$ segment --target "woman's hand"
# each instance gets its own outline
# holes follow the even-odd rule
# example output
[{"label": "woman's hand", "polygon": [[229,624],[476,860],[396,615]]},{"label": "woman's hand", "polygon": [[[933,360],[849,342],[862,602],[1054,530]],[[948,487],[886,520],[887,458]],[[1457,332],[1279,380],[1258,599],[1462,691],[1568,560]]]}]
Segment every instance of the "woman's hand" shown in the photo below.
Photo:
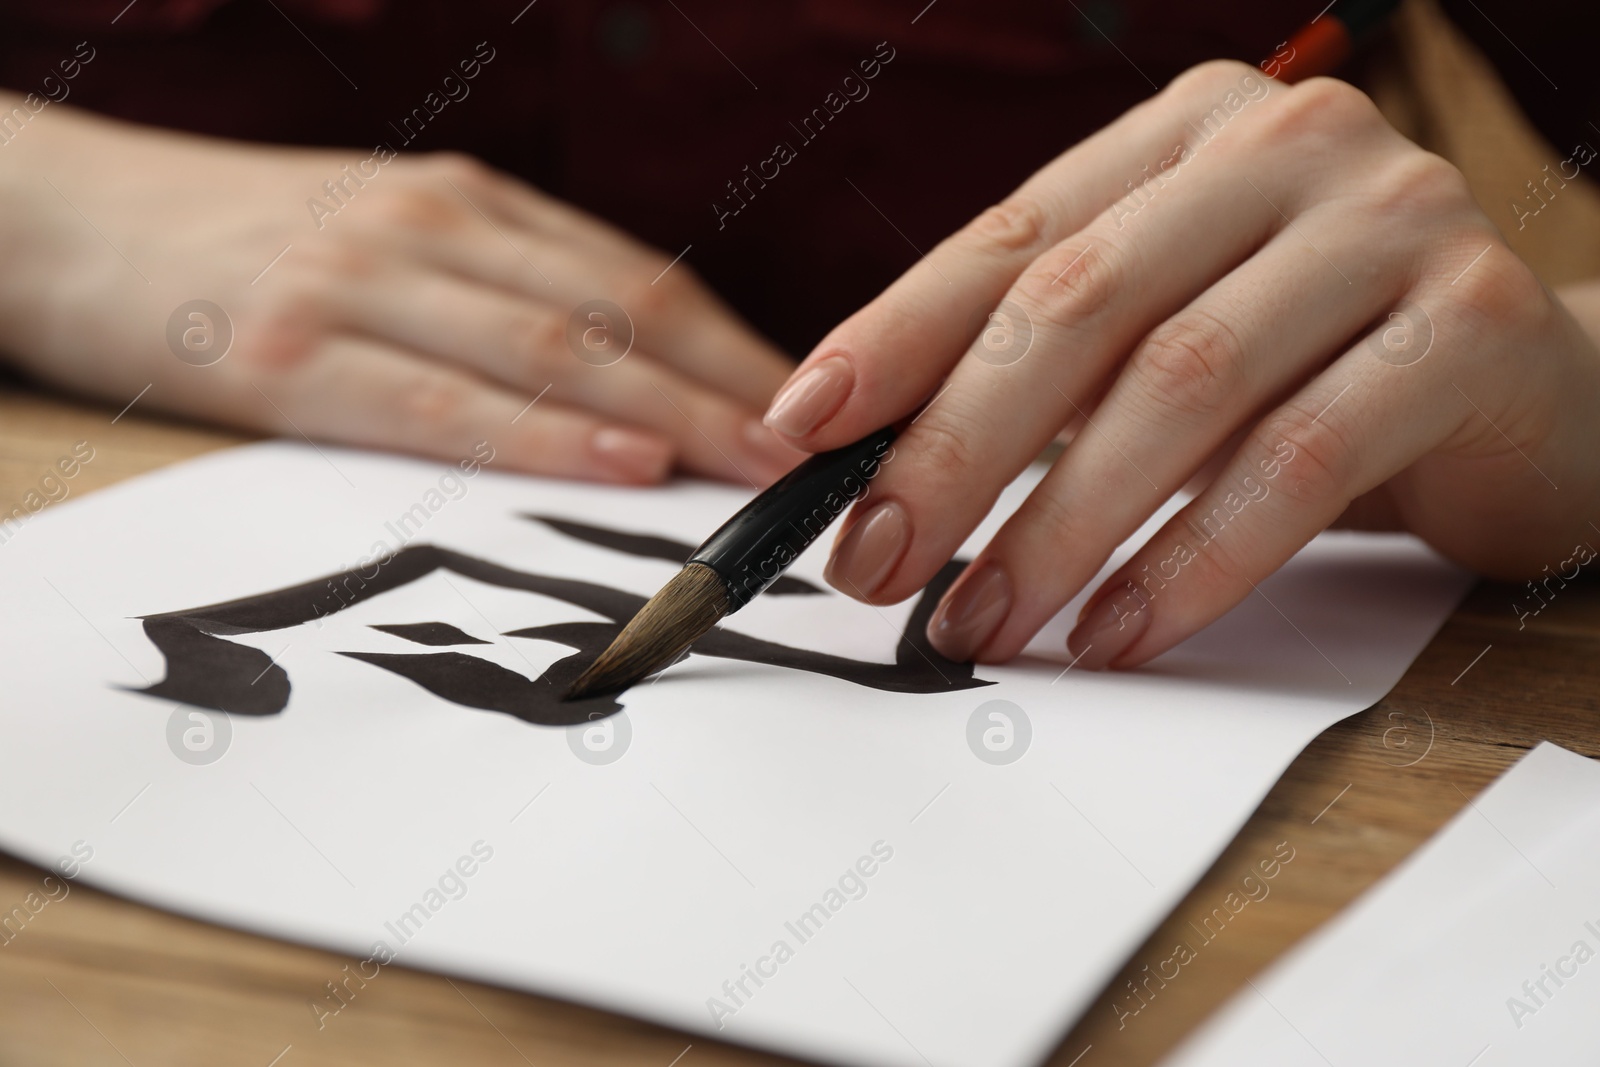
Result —
[{"label": "woman's hand", "polygon": [[1224,613],[1329,524],[1411,530],[1450,557],[1497,577],[1528,578],[1570,562],[1600,520],[1600,356],[1593,341],[1505,244],[1450,165],[1401,137],[1357,89],[1325,78],[1287,87],[1240,63],[1207,63],[1056,160],[940,246],[821,342],[773,403],[767,422],[799,447],[818,451],[848,442],[933,400],[910,427],[836,544],[828,575],[840,590],[872,603],[896,602],[923,586],[969,535],[1002,490],[1064,427],[1084,424],[1035,490],[949,591],[929,625],[930,640],[951,658],[1007,661],[1098,572],[1112,551],[1197,472],[1208,472],[1205,488],[1090,597],[1067,645],[1082,667],[1132,667],[1160,654]]},{"label": "woman's hand", "polygon": [[[759,412],[792,365],[694,279],[689,267],[466,157],[260,147],[129,126],[50,104],[0,150],[5,262],[0,267],[0,347],[29,374],[100,395],[120,408],[149,386],[139,405],[262,430],[461,459],[485,439],[496,447],[497,463],[531,472],[623,483],[656,482],[673,466],[745,484],[770,481],[801,457],[760,425]],[[582,306],[607,300],[625,313]],[[22,102],[0,93],[0,112]],[[201,299],[216,309],[183,307]]]}]

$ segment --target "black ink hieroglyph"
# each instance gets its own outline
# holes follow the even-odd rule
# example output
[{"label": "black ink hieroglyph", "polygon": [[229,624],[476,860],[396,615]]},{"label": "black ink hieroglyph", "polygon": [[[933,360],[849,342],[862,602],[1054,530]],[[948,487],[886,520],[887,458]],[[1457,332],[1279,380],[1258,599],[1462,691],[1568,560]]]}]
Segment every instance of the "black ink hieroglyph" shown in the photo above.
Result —
[{"label": "black ink hieroglyph", "polygon": [[[461,650],[394,653],[346,652],[338,653],[398,674],[452,704],[505,713],[537,725],[565,726],[591,721],[620,711],[619,694],[569,701],[561,699],[572,681],[609,644],[647,599],[604,585],[517,570],[434,545],[412,545],[369,565],[233,601],[143,617],[144,632],[166,660],[166,678],[138,692],[237,715],[273,715],[286,708],[292,687],[287,672],[261,649],[227,640],[233,636],[286,629],[327,616],[438,572],[454,573],[487,584],[553,598],[605,617],[608,622],[576,621],[513,630],[501,636],[549,641],[575,649],[533,679]],[[940,596],[965,564],[952,560],[921,593],[902,634],[893,664],[867,662],[792,647],[716,628],[691,646],[690,653],[821,674],[887,692],[929,693],[961,690],[991,684],[974,678],[972,665],[947,661],[926,642],[924,628]],[[665,539],[528,514],[557,532],[618,552],[682,562],[694,548]],[[442,622],[408,622],[373,627],[417,644],[438,647],[487,643]],[[796,579],[781,593],[822,593],[817,587]]]}]

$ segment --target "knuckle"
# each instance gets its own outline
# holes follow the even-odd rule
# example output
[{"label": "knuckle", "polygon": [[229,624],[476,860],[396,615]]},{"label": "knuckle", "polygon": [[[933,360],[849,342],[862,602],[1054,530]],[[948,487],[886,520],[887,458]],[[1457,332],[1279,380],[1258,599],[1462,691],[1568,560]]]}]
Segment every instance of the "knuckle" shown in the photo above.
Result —
[{"label": "knuckle", "polygon": [[349,280],[369,278],[382,268],[382,258],[362,240],[336,237],[308,247],[304,256],[297,259],[294,270],[285,272],[285,277],[290,278],[289,289],[302,298],[310,297],[305,288],[320,288],[330,284],[340,284]]},{"label": "knuckle", "polygon": [[464,206],[453,200],[453,194],[448,196],[430,189],[409,186],[390,189],[375,199],[371,207],[374,222],[387,228],[406,230],[429,231],[445,230],[457,225],[464,220]]},{"label": "knuckle", "polygon": [[487,187],[492,180],[493,172],[488,166],[473,156],[454,151],[444,151],[430,154],[428,161],[434,173],[470,193]]},{"label": "knuckle", "polygon": [[1048,228],[1048,215],[1037,200],[1020,194],[1014,194],[980,214],[970,225],[971,242],[980,250],[1002,254],[1030,249],[1042,244]]},{"label": "knuckle", "polygon": [[1255,137],[1262,142],[1303,142],[1309,139],[1324,140],[1330,132],[1345,134],[1384,121],[1376,106],[1365,93],[1346,82],[1337,79],[1318,77],[1294,85],[1278,95],[1278,103],[1256,125]]},{"label": "knuckle", "polygon": [[316,352],[321,333],[314,328],[308,329],[305,317],[269,313],[258,320],[241,326],[232,351],[232,358],[252,372],[276,378],[309,361]]},{"label": "knuckle", "polygon": [[308,361],[315,353],[326,332],[331,313],[326,293],[319,280],[303,272],[285,272],[262,296],[259,303],[240,324],[233,355],[240,364],[265,374],[276,375]]},{"label": "knuckle", "polygon": [[1551,304],[1543,284],[1533,270],[1511,250],[1496,239],[1491,241],[1488,251],[1450,286],[1445,289],[1458,311],[1476,324],[1499,331],[1532,321],[1548,312]]},{"label": "knuckle", "polygon": [[1473,206],[1473,199],[1464,176],[1456,167],[1437,155],[1422,151],[1406,151],[1383,172],[1378,182],[1375,198],[1378,210],[1388,216],[1403,216],[1407,218],[1462,211]]},{"label": "knuckle", "polygon": [[462,382],[432,372],[423,372],[399,383],[399,407],[406,424],[420,424],[423,428],[436,430],[457,424],[469,401],[468,390]]},{"label": "knuckle", "polygon": [[631,273],[635,276],[633,280],[619,287],[617,301],[632,317],[649,319],[661,316],[679,307],[694,294],[698,282],[686,264],[680,261],[675,265],[666,257],[651,253]]},{"label": "knuckle", "polygon": [[319,269],[305,269],[298,265],[296,271],[284,271],[263,294],[260,307],[263,321],[270,323],[291,322],[316,322],[326,318],[330,309],[325,283],[327,279]]},{"label": "knuckle", "polygon": [[1196,65],[1179,74],[1164,90],[1164,94],[1179,99],[1185,99],[1194,94],[1218,91],[1236,84],[1246,75],[1260,76],[1259,71],[1248,64],[1236,60],[1214,59]]},{"label": "knuckle", "polygon": [[1185,582],[1193,581],[1202,597],[1238,588],[1242,579],[1248,580],[1254,560],[1250,539],[1226,534],[1232,524],[1226,502],[1200,496],[1181,511],[1183,530],[1174,530],[1172,546],[1159,552],[1164,562],[1156,565],[1157,572],[1164,568],[1166,561],[1178,562],[1186,575]]},{"label": "knuckle", "polygon": [[1342,128],[1352,128],[1383,121],[1376,105],[1367,94],[1346,81],[1329,77],[1316,77],[1297,84],[1287,96],[1287,107],[1301,109],[1301,119]]},{"label": "knuckle", "polygon": [[929,417],[918,422],[910,432],[914,437],[913,444],[920,468],[935,474],[939,481],[944,482],[953,474],[973,469],[977,458],[970,435],[964,432],[962,426],[949,424],[948,420],[937,419],[930,413]]},{"label": "knuckle", "polygon": [[1042,486],[1028,496],[1019,517],[1023,518],[1038,543],[1057,546],[1065,546],[1078,543],[1083,531],[1084,514],[1082,508],[1073,504],[1062,494],[1048,491]]},{"label": "knuckle", "polygon": [[635,281],[617,288],[616,303],[636,322],[656,318],[666,311],[674,302],[673,286],[668,282],[672,272],[661,278],[653,284],[647,281]]},{"label": "knuckle", "polygon": [[511,323],[508,331],[511,336],[518,339],[516,347],[529,362],[538,363],[562,351],[566,344],[566,324],[554,315],[529,314],[520,315]]},{"label": "knuckle", "polygon": [[1072,327],[1094,317],[1110,304],[1119,287],[1120,253],[1108,240],[1097,239],[1085,246],[1061,245],[1037,259],[1017,280],[1016,292],[1024,306],[1047,322],[1060,326]]},{"label": "knuckle", "polygon": [[1135,355],[1131,365],[1146,387],[1159,401],[1162,406],[1193,415],[1206,415],[1214,412],[1236,382],[1241,360],[1242,344],[1236,332],[1226,321],[1208,312],[1192,311],[1160,325],[1149,335]]},{"label": "knuckle", "polygon": [[[1352,497],[1349,489],[1355,470],[1356,455],[1353,443],[1325,413],[1310,410],[1298,402],[1290,402],[1262,423],[1251,435],[1251,451],[1263,457],[1273,456],[1280,466],[1275,486],[1297,502],[1319,505]],[[1272,462],[1264,458],[1260,462],[1264,464]]]}]

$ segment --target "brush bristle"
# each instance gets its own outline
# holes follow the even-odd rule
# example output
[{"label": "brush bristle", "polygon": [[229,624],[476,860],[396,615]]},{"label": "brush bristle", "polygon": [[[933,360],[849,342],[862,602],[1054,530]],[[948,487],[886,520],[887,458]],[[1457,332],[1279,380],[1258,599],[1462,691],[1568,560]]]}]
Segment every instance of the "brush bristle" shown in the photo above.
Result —
[{"label": "brush bristle", "polygon": [[691,562],[648,601],[604,652],[574,682],[564,698],[569,700],[620,691],[673,661],[728,614],[729,601],[724,581],[710,566]]}]

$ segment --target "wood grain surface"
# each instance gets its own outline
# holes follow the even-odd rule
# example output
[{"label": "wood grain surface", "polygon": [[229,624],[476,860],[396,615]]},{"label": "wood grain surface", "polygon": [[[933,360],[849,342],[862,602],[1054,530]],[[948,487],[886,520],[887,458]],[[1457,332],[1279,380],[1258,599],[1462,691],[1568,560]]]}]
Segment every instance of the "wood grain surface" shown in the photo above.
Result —
[{"label": "wood grain surface", "polygon": [[[1593,582],[1567,588],[1522,630],[1511,607],[1515,590],[1480,584],[1387,698],[1323,734],[1298,758],[1222,856],[1061,1043],[1052,1062],[1080,1067],[1153,1064],[1253,975],[1403,859],[1529,747],[1545,739],[1600,758],[1600,598]],[[0,1065],[166,1065],[170,1067],[464,1064],[609,1064],[644,1067],[700,1067],[785,1061],[579,1006],[394,966],[360,989],[340,1013],[320,1021],[308,1006],[352,959],[181,918],[78,885],[0,947]],[[8,513],[79,440],[91,443],[96,455],[69,484],[74,496],[243,439],[230,434],[121,414],[27,391],[0,389],[0,513]],[[1270,883],[1270,895],[1245,907],[1164,986],[1149,981],[1137,998],[1126,983],[1140,981],[1209,915],[1283,841],[1295,852]],[[45,871],[0,855],[0,907],[7,910],[39,887]]]}]

